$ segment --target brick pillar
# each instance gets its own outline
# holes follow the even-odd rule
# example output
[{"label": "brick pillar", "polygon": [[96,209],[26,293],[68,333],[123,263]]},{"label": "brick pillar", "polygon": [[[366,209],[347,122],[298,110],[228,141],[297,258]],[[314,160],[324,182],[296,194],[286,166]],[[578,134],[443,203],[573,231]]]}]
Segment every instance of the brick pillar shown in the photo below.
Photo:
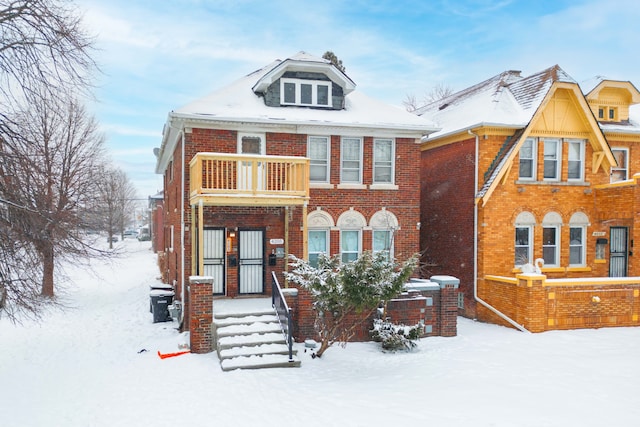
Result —
[{"label": "brick pillar", "polygon": [[207,353],[212,351],[212,333],[213,311],[213,277],[203,276],[191,276],[189,279],[189,315],[190,337],[190,349],[192,353]]},{"label": "brick pillar", "polygon": [[429,280],[439,284],[440,288],[440,335],[444,337],[451,337],[457,335],[457,316],[458,312],[457,303],[457,297],[460,280],[458,278],[451,276],[432,276]]},{"label": "brick pillar", "polygon": [[547,328],[547,315],[546,308],[547,304],[545,287],[546,275],[529,275],[516,275],[518,279],[516,297],[516,322],[522,325],[530,332],[544,332]]},{"label": "brick pillar", "polygon": [[293,333],[294,339],[298,342],[302,342],[307,339],[317,339],[317,335],[315,331],[315,312],[313,308],[313,298],[310,292],[304,289],[298,288],[287,288],[298,290],[295,294],[291,291],[285,295],[286,302],[292,310],[293,324]]}]

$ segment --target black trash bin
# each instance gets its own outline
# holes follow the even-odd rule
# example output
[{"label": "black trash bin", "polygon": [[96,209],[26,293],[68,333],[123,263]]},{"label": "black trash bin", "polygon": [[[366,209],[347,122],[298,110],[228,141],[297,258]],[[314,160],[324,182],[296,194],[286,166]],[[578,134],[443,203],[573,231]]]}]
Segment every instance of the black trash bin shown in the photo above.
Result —
[{"label": "black trash bin", "polygon": [[[172,285],[163,283],[156,283],[149,285],[150,289],[150,291],[159,290],[169,291],[173,291],[174,289]],[[150,313],[153,313],[153,305],[151,299],[150,300]]]},{"label": "black trash bin", "polygon": [[150,296],[153,316],[153,323],[164,322],[171,321],[172,320],[168,310],[168,306],[172,303],[174,295],[173,291],[159,289],[155,289],[150,292]]}]

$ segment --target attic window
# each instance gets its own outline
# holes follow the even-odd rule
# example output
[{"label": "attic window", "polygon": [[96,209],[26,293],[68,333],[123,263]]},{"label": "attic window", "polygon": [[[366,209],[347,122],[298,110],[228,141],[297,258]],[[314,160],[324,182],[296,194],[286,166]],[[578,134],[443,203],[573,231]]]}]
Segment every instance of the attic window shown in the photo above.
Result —
[{"label": "attic window", "polygon": [[321,81],[285,78],[281,78],[281,105],[293,105],[319,107],[330,107],[331,99],[332,96],[331,91],[332,85],[330,81]]}]

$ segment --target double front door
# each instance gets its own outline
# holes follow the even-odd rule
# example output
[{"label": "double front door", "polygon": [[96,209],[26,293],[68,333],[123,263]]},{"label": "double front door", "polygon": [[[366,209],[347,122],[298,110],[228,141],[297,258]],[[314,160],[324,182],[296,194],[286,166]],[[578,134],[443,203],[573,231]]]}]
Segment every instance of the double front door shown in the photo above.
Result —
[{"label": "double front door", "polygon": [[[233,286],[237,285],[238,294],[259,294],[264,293],[264,286],[265,268],[264,255],[265,251],[264,230],[260,229],[245,229],[239,228],[234,237],[228,237],[226,228],[204,228],[204,268],[203,275],[214,277],[214,295],[227,295],[227,285]],[[234,282],[229,283],[230,279]]]}]

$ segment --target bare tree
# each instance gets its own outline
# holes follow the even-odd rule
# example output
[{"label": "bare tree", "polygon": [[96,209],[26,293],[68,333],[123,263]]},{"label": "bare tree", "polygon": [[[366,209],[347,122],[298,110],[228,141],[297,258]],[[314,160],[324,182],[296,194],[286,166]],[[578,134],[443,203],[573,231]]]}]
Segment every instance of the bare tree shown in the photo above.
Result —
[{"label": "bare tree", "polygon": [[421,99],[418,99],[415,94],[407,94],[402,102],[402,103],[407,111],[412,112],[421,107],[443,99],[453,94],[453,90],[450,86],[440,83],[425,92]]},{"label": "bare tree", "polygon": [[83,90],[89,87],[91,75],[96,69],[96,65],[91,56],[93,40],[88,36],[81,26],[81,21],[73,2],[61,0],[0,0],[0,137],[15,128],[7,125],[13,121],[10,111],[24,101],[25,97],[43,96],[47,98],[63,96],[70,90]]},{"label": "bare tree", "polygon": [[117,168],[112,168],[103,170],[102,177],[97,184],[97,199],[103,207],[102,213],[104,229],[108,235],[109,247],[113,249],[112,238],[118,232],[123,239],[126,224],[127,214],[134,209],[134,203],[136,196],[135,188],[125,172]]},{"label": "bare tree", "polygon": [[[31,249],[38,257],[38,265],[41,269],[41,295],[54,297],[54,268],[57,260],[69,257],[88,256],[91,250],[78,235],[78,230],[82,228],[82,218],[80,214],[85,206],[92,206],[91,199],[95,192],[95,184],[99,179],[96,172],[104,158],[103,137],[98,131],[96,122],[75,99],[69,100],[65,103],[58,99],[45,101],[40,98],[40,103],[30,103],[27,109],[16,115],[14,136],[0,155],[8,160],[3,165],[0,193],[21,209],[20,220],[11,224],[19,239],[25,243],[24,251]],[[23,275],[29,275],[31,271],[24,271]]]}]

